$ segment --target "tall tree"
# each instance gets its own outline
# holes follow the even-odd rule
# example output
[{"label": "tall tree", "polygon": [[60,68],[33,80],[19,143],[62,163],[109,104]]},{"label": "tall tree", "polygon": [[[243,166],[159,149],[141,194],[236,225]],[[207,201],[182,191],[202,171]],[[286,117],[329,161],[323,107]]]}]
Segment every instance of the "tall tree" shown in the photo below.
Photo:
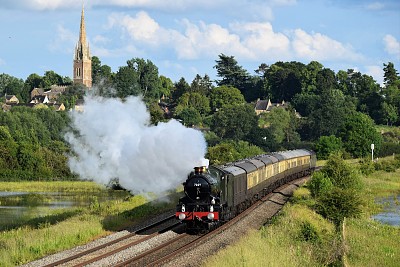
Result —
[{"label": "tall tree", "polygon": [[217,69],[217,76],[223,78],[216,83],[220,86],[225,85],[234,87],[238,89],[243,93],[246,87],[246,83],[249,78],[249,74],[242,66],[238,65],[238,63],[233,56],[227,56],[221,53],[218,60],[216,60],[216,65],[213,67]]}]

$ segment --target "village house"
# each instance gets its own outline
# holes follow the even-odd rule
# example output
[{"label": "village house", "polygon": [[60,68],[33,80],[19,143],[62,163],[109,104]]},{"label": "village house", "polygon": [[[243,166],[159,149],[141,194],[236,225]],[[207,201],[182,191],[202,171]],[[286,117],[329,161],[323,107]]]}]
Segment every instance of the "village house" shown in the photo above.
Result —
[{"label": "village house", "polygon": [[5,95],[6,104],[11,105],[19,104],[19,99],[14,95]]},{"label": "village house", "polygon": [[271,101],[270,99],[266,100],[262,100],[258,99],[255,105],[255,111],[257,115],[260,115],[262,113],[267,113],[271,111],[273,109],[278,107],[285,108],[287,107],[287,105],[284,100],[280,103],[271,103]]}]

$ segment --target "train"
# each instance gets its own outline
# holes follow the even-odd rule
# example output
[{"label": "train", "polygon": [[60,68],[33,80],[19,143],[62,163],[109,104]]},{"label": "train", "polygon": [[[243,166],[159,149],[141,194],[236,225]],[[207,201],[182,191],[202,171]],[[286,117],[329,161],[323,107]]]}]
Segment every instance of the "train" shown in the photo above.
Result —
[{"label": "train", "polygon": [[185,195],[179,199],[175,214],[176,218],[186,225],[187,232],[192,231],[196,232],[213,230],[223,223],[230,220],[242,212],[249,207],[255,202],[282,185],[298,178],[309,175],[315,170],[316,164],[316,155],[313,151],[305,149],[296,149],[259,155],[249,158],[221,165],[203,166],[195,167],[183,184]]}]

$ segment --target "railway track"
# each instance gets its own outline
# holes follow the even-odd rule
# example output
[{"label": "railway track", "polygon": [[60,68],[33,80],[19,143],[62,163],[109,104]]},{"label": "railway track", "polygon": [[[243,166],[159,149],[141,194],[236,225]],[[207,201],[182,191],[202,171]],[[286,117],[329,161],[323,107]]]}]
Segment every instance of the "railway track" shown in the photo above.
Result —
[{"label": "railway track", "polygon": [[130,233],[118,238],[92,248],[73,255],[42,266],[44,267],[65,266],[72,266],[76,267],[85,266],[89,265],[109,256],[112,255],[150,239],[171,229],[180,225],[176,222],[174,214],[164,219]]}]

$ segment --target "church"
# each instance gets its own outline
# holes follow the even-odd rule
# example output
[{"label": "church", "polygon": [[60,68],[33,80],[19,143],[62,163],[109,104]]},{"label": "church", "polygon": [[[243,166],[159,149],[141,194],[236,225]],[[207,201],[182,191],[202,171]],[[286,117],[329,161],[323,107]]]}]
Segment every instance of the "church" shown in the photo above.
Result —
[{"label": "church", "polygon": [[86,33],[84,15],[84,6],[82,9],[80,27],[79,39],[75,48],[74,58],[73,63],[73,80],[74,84],[82,84],[90,89],[92,86],[92,64],[89,45],[86,37]]}]

